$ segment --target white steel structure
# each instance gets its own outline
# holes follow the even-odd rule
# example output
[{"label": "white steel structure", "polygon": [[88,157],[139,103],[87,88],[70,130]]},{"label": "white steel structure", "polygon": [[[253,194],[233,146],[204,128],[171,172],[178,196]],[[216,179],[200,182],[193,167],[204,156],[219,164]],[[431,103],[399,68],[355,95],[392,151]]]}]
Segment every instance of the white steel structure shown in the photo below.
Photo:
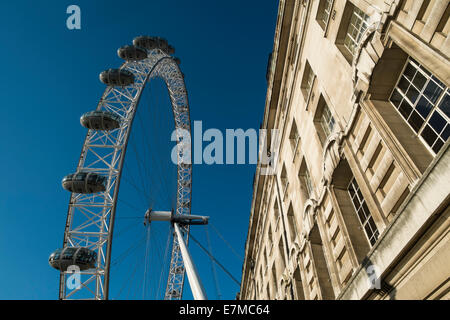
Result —
[{"label": "white steel structure", "polygon": [[[77,167],[76,173],[95,173],[105,178],[105,191],[94,193],[72,193],[70,200],[64,234],[63,247],[84,247],[96,252],[95,268],[81,271],[82,279],[81,286],[70,291],[66,284],[72,273],[61,269],[60,276],[59,299],[94,299],[99,300],[108,299],[111,252],[117,200],[128,140],[141,95],[148,81],[157,77],[162,78],[166,84],[169,92],[177,137],[178,154],[176,207],[173,215],[191,215],[191,195],[192,167],[190,159],[191,143],[183,138],[183,134],[190,133],[190,119],[188,98],[183,75],[178,66],[179,61],[170,55],[174,50],[161,38],[139,37],[134,40],[134,49],[145,50],[145,57],[127,57],[118,71],[125,71],[134,76],[134,82],[124,86],[109,84],[106,88],[99,102],[96,110],[120,116],[120,125],[112,130],[100,130],[88,129]],[[182,295],[185,270],[179,244],[178,238],[174,235],[170,265],[169,276],[165,292],[165,299],[181,299]],[[180,231],[187,242],[189,234],[189,225],[183,225]]]}]

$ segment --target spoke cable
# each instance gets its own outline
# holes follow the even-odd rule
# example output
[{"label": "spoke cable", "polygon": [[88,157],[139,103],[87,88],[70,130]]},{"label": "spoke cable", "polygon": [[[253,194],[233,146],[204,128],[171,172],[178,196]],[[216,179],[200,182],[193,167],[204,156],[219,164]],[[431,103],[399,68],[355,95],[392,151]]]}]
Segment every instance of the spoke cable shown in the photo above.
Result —
[{"label": "spoke cable", "polygon": [[[211,267],[213,275],[214,283],[215,288],[218,299],[219,300],[221,300],[221,294],[218,280],[217,275],[216,269],[212,259],[210,259],[211,263]],[[211,253],[212,249],[212,248],[208,230],[208,225],[205,225],[205,230],[207,239],[208,249]]]},{"label": "spoke cable", "polygon": [[233,253],[239,260],[241,263],[243,260],[243,259],[236,251],[231,245],[221,234],[215,226],[210,222],[208,223],[212,228],[214,232],[219,236],[230,249]]},{"label": "spoke cable", "polygon": [[240,286],[240,282],[214,257],[207,249],[203,247],[197,239],[190,233],[190,239],[191,239],[209,256],[225,273],[239,286]]}]

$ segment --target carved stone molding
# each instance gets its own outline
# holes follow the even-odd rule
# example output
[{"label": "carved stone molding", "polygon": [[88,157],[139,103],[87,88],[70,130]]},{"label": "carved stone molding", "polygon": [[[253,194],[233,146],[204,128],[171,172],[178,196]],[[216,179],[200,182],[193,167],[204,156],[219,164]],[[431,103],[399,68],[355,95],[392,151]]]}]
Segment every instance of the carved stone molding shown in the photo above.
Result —
[{"label": "carved stone molding", "polygon": [[393,0],[389,3],[386,3],[386,7],[372,17],[372,23],[364,32],[356,50],[352,63],[353,97],[353,102],[355,102],[361,94],[366,94],[369,88],[372,74],[375,67],[383,54],[384,48],[382,38],[386,23],[388,23],[393,16],[399,3],[399,0]]},{"label": "carved stone molding", "polygon": [[341,158],[341,150],[343,134],[345,134],[341,131],[333,134],[329,136],[325,144],[323,152],[323,167],[322,182],[321,180],[323,186],[327,186],[331,182],[333,174],[335,169],[339,163]]},{"label": "carved stone molding", "polygon": [[313,228],[315,224],[316,218],[316,210],[318,205],[316,200],[311,198],[306,201],[306,202],[304,206],[303,218],[304,222],[304,228],[306,239],[306,241],[309,237],[309,233]]}]

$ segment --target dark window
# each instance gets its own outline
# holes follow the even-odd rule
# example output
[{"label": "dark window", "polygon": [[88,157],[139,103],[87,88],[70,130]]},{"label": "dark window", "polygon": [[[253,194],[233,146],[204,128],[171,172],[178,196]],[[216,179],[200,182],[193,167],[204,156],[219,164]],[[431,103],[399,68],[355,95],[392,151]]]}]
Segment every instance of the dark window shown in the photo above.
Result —
[{"label": "dark window", "polygon": [[450,131],[450,96],[449,89],[438,79],[416,61],[411,58],[409,58],[394,90],[390,98],[391,102],[410,126],[423,140],[426,144],[434,153],[438,153],[448,139]]}]

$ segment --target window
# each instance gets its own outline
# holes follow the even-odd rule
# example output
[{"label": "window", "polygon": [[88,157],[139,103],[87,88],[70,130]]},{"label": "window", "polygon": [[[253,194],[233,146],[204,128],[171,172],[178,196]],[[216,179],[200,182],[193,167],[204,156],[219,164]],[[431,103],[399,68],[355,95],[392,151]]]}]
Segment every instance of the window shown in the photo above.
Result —
[{"label": "window", "polygon": [[360,222],[363,227],[364,231],[371,246],[375,244],[379,236],[379,232],[374,221],[359,187],[354,177],[350,182],[350,183],[347,189]]},{"label": "window", "polygon": [[302,188],[306,193],[304,196],[305,199],[302,199],[305,201],[313,195],[313,186],[309,171],[305,161],[304,159],[300,167],[299,177]]},{"label": "window", "polygon": [[363,34],[369,25],[369,16],[367,15],[361,10],[355,6],[354,7],[353,12],[351,17],[345,37],[344,42],[345,47],[351,54],[353,56]]},{"label": "window", "polygon": [[335,121],[327,105],[325,104],[323,108],[321,116],[320,121],[321,126],[324,132],[326,137],[327,137],[333,132],[335,124]]},{"label": "window", "polygon": [[309,63],[307,61],[306,63],[301,87],[304,97],[305,101],[309,101],[308,100],[311,93],[314,81],[315,76],[313,71]]},{"label": "window", "polygon": [[312,181],[309,173],[309,169],[308,171],[306,167],[306,169],[304,173],[304,177],[305,183],[309,197],[310,196],[314,193],[313,192]]},{"label": "window", "polygon": [[268,230],[268,238],[269,252],[271,252],[273,245],[273,235],[271,225],[269,225]]},{"label": "window", "polygon": [[329,136],[335,131],[336,127],[336,122],[328,105],[323,95],[320,95],[319,100],[316,111],[314,117],[314,124],[320,141],[323,147],[326,142]]},{"label": "window", "polygon": [[[290,240],[292,243],[295,239],[297,235],[296,221],[292,205],[292,203],[290,203],[287,216],[288,223],[289,229]],[[284,254],[284,249],[280,252],[283,254]],[[280,245],[282,242],[283,241],[280,241]]]},{"label": "window", "polygon": [[295,154],[296,151],[300,140],[300,136],[298,132],[298,131],[295,120],[292,122],[292,126],[289,138],[293,153]]},{"label": "window", "polygon": [[316,18],[319,24],[322,28],[323,29],[325,29],[328,23],[331,13],[333,5],[333,0],[321,0],[319,4],[319,6]]},{"label": "window", "polygon": [[448,88],[432,74],[412,58],[409,58],[395,88],[391,94],[390,101],[409,125],[433,152],[436,155],[448,139],[450,135],[450,93]]},{"label": "window", "polygon": [[286,195],[288,185],[288,181],[286,169],[285,165],[283,163],[282,173],[281,171],[281,176],[280,178],[283,191],[283,195]]}]

